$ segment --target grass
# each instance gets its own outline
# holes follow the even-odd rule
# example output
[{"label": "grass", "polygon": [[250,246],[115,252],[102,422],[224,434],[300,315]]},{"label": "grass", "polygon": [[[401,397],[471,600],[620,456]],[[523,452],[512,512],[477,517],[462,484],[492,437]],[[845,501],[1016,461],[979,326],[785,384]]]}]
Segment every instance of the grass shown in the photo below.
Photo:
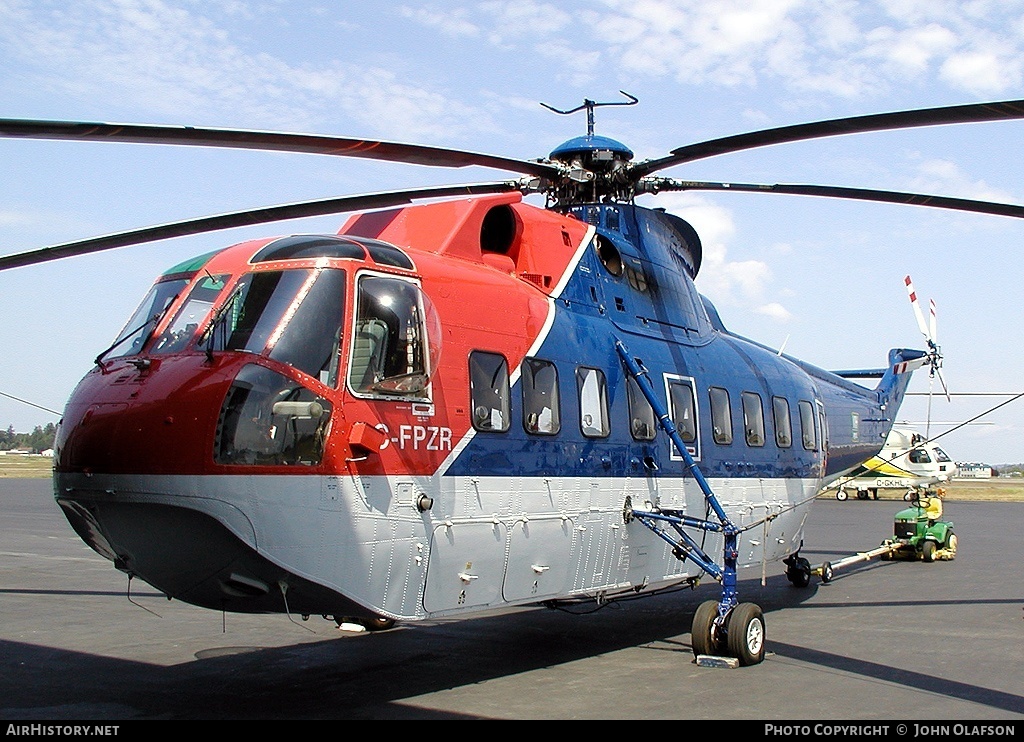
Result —
[{"label": "grass", "polygon": [[0,455],[0,480],[7,478],[47,478],[51,476],[52,472],[53,458],[39,455]]},{"label": "grass", "polygon": [[[999,501],[1024,502],[1024,477],[980,480],[955,480],[945,487],[945,499],[951,501]],[[53,458],[41,456],[17,455],[0,455],[0,480],[7,478],[50,478],[52,471]],[[904,489],[879,489],[879,499],[892,500],[903,500]],[[822,497],[834,497],[833,493]]]}]

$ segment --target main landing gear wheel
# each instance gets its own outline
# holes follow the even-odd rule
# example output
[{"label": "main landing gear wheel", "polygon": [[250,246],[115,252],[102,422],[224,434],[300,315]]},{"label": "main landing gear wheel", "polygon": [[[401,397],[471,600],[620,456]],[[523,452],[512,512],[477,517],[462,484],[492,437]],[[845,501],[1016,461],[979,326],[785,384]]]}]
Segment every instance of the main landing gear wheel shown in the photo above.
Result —
[{"label": "main landing gear wheel", "polygon": [[715,655],[717,651],[717,643],[713,635],[713,623],[718,614],[718,601],[711,600],[700,604],[697,609],[693,619],[691,631],[691,644],[695,657],[702,655]]},{"label": "main landing gear wheel", "polygon": [[812,570],[808,560],[794,555],[783,561],[787,565],[786,576],[793,585],[797,587],[807,587],[810,581]]},{"label": "main landing gear wheel", "polygon": [[747,666],[757,664],[763,660],[765,653],[765,626],[762,611],[756,604],[748,603],[741,603],[733,609],[728,618],[727,625],[727,646],[729,654],[739,659],[741,665]]}]

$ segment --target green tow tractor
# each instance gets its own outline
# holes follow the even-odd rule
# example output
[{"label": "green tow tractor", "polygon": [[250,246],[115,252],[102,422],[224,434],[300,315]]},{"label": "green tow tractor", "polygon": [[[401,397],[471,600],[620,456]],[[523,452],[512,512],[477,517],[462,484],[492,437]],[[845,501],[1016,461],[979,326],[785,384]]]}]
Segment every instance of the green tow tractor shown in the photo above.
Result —
[{"label": "green tow tractor", "polygon": [[879,557],[883,560],[904,559],[919,559],[925,562],[954,559],[957,551],[957,539],[952,522],[942,518],[942,497],[945,493],[942,488],[929,487],[914,490],[908,507],[898,512],[894,519],[894,538],[884,540],[879,547],[833,562],[826,561],[815,567],[797,553],[783,561],[787,566],[786,576],[792,584],[798,587],[807,587],[813,574],[827,584],[832,580],[836,570],[851,564]]},{"label": "green tow tractor", "polygon": [[925,562],[931,562],[939,560],[952,560],[956,556],[957,540],[953,522],[942,519],[942,502],[941,497],[944,492],[941,488],[928,488],[911,500],[910,506],[896,514],[894,524],[894,538],[889,542],[898,548],[881,557],[885,559],[904,558],[921,559]]}]

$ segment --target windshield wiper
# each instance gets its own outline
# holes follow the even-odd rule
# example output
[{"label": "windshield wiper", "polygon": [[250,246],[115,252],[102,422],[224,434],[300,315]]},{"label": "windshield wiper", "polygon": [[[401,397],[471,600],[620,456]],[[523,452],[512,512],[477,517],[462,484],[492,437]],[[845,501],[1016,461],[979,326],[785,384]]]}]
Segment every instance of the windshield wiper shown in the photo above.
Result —
[{"label": "windshield wiper", "polygon": [[234,290],[212,317],[199,341],[201,343],[206,342],[206,354],[207,358],[211,363],[213,360],[213,345],[217,327],[221,324],[226,317],[229,309],[231,309],[244,289],[246,284],[242,281]]},{"label": "windshield wiper", "polygon": [[103,359],[106,355],[129,339],[142,331],[148,326],[151,328],[142,338],[139,344],[140,349],[145,346],[152,332],[166,314],[177,299],[177,295],[174,295],[165,305],[162,309],[151,317],[144,323],[130,332],[126,333],[119,338],[112,344],[104,350],[94,359],[94,363],[102,369],[103,367],[102,363]]}]

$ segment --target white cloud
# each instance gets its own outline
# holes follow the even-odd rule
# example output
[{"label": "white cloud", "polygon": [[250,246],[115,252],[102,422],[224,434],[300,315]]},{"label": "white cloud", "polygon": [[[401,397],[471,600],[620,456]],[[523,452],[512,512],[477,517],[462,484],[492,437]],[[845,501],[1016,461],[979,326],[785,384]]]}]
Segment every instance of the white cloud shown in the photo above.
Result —
[{"label": "white cloud", "polygon": [[787,309],[777,302],[772,302],[758,307],[755,311],[759,314],[769,317],[769,318],[782,323],[790,321],[793,316]]},{"label": "white cloud", "polygon": [[15,4],[15,0],[0,0],[0,15],[19,21],[0,25],[0,47],[7,56],[15,58],[24,75],[33,77],[38,88],[63,96],[88,99],[94,107],[114,109],[128,100],[134,110],[147,109],[157,116],[179,116],[186,110],[192,124],[216,118],[219,125],[315,130],[342,114],[363,125],[366,132],[382,138],[453,139],[471,128],[491,124],[479,112],[402,75],[400,70],[351,63],[346,56],[325,64],[293,64],[260,48],[251,49],[204,14],[207,6],[197,4],[197,13],[157,0],[59,4],[59,9]]},{"label": "white cloud", "polygon": [[1001,57],[991,52],[969,51],[951,55],[941,64],[940,77],[956,88],[979,94],[997,94],[1005,90],[1019,87],[1022,76],[1021,62],[1018,57],[1011,58]]},{"label": "white cloud", "polygon": [[1019,198],[991,186],[983,180],[971,178],[961,167],[952,161],[940,159],[928,159],[920,162],[917,169],[919,174],[910,182],[910,189],[916,192],[1014,204]]}]

